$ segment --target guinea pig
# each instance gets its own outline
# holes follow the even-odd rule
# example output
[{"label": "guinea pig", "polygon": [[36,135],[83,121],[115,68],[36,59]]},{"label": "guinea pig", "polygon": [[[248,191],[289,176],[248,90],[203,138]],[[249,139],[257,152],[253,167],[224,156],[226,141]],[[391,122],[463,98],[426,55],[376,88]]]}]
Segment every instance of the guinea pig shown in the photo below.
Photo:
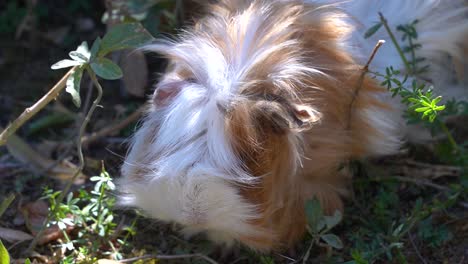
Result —
[{"label": "guinea pig", "polygon": [[[348,193],[350,177],[342,168],[351,160],[393,154],[399,150],[406,135],[399,106],[370,74],[362,75],[363,67],[378,39],[390,39],[383,29],[370,39],[363,38],[364,31],[378,22],[378,11],[383,12],[392,28],[419,19],[417,26],[421,47],[417,52],[436,65],[439,58],[450,55],[458,58],[468,30],[463,18],[467,9],[452,7],[453,0],[395,0],[391,1],[359,0],[344,1],[256,0],[223,0],[206,5],[206,14],[176,38],[161,40],[145,48],[164,56],[169,60],[168,68],[157,85],[141,126],[135,134],[123,166],[119,187],[122,192],[121,202],[126,206],[139,208],[150,217],[161,221],[179,223],[183,234],[205,233],[210,240],[227,245],[239,243],[260,251],[280,250],[293,246],[306,232],[305,201],[317,198],[328,215],[338,210],[343,211],[343,199]],[[387,42],[377,53],[369,68],[380,71],[391,65],[397,69],[404,67],[394,46]],[[435,67],[429,74],[438,75],[444,67]]]}]

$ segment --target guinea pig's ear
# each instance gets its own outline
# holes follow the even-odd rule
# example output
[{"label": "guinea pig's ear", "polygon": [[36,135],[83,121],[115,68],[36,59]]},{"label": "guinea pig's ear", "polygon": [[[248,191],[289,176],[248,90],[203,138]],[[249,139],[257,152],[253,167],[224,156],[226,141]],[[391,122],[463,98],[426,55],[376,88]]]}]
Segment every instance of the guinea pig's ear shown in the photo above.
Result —
[{"label": "guinea pig's ear", "polygon": [[321,117],[320,113],[309,106],[301,104],[290,104],[286,102],[270,101],[261,100],[256,103],[255,111],[252,112],[257,116],[258,124],[265,129],[268,129],[278,134],[282,134],[288,131],[302,131],[311,128],[312,124],[318,122]]},{"label": "guinea pig's ear", "polygon": [[170,104],[170,103],[178,94],[181,90],[184,85],[187,85],[187,81],[181,80],[162,80],[157,86],[153,95],[153,103],[157,108],[164,107]]},{"label": "guinea pig's ear", "polygon": [[309,125],[320,121],[321,117],[321,115],[318,111],[307,105],[303,104],[294,104],[292,105],[294,116],[295,114],[296,119],[302,122],[302,126],[309,124]]}]

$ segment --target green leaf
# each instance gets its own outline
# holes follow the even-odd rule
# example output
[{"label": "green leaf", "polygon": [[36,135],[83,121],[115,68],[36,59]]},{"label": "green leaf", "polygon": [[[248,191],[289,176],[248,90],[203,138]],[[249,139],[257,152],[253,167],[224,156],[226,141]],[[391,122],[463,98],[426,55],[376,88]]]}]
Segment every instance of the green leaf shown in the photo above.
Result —
[{"label": "green leaf", "polygon": [[335,235],[331,234],[324,234],[326,235],[322,235],[321,238],[322,239],[330,246],[337,249],[341,249],[343,248],[343,244],[339,237]]},{"label": "green leaf", "polygon": [[341,222],[342,218],[342,215],[340,211],[338,209],[334,214],[333,216],[324,216],[325,222],[327,226],[328,229],[330,229],[334,227]]},{"label": "green leaf", "polygon": [[420,107],[415,109],[415,112],[422,113],[420,112],[424,112],[431,109],[430,108],[430,107],[424,106],[426,107]]},{"label": "green leaf", "polygon": [[320,203],[317,199],[313,199],[306,202],[305,209],[306,215],[310,228],[315,232],[321,231],[319,230],[318,230],[320,219],[322,219],[323,215],[322,209]]},{"label": "green leaf", "polygon": [[430,109],[428,110],[423,113],[423,117],[427,116],[432,113],[432,109]]},{"label": "green leaf", "polygon": [[74,60],[64,59],[66,60],[62,60],[56,63],[51,66],[51,69],[55,70],[58,69],[71,67],[80,65],[83,63]]},{"label": "green leaf", "polygon": [[100,49],[101,45],[101,39],[99,36],[93,43],[92,48],[91,46],[90,56],[90,60],[94,60],[96,57]]},{"label": "green leaf", "polygon": [[28,257],[25,261],[25,264],[31,264],[31,262],[29,258]]},{"label": "green leaf", "polygon": [[380,22],[370,28],[366,31],[364,37],[367,38],[371,37],[373,35],[382,27],[383,23]]},{"label": "green leaf", "polygon": [[112,80],[120,79],[123,75],[122,71],[119,66],[110,60],[106,58],[99,58],[97,59],[91,63],[91,67],[94,72],[103,79]]},{"label": "green leaf", "polygon": [[3,244],[1,240],[0,241],[0,264],[10,264],[10,258],[7,250]]},{"label": "green leaf", "polygon": [[68,92],[72,97],[73,103],[77,106],[75,107],[80,107],[81,103],[80,92],[80,85],[83,73],[83,68],[79,67],[72,72],[68,78],[66,84],[66,92]]},{"label": "green leaf", "polygon": [[28,128],[27,135],[30,136],[38,133],[50,128],[59,127],[64,126],[75,120],[73,116],[73,115],[67,113],[61,112],[55,112],[45,116],[39,118],[31,123]]},{"label": "green leaf", "polygon": [[101,48],[99,53],[99,57],[103,57],[109,52],[123,49],[132,48],[137,48],[149,43],[153,41],[154,39],[143,27],[140,23],[124,23],[112,27],[109,31],[104,37],[101,42]]}]

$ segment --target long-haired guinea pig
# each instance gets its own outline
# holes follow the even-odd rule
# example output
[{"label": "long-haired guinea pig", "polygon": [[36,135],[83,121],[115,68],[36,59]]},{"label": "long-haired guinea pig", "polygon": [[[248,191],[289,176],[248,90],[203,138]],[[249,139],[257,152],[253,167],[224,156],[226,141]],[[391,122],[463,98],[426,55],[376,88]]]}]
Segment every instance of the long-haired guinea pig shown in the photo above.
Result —
[{"label": "long-haired guinea pig", "polygon": [[[285,249],[301,239],[306,229],[304,202],[315,197],[320,201],[325,212],[330,214],[343,208],[342,197],[346,197],[350,177],[339,169],[350,160],[392,154],[399,150],[406,136],[398,104],[393,103],[387,91],[369,74],[362,79],[362,69],[378,39],[389,39],[384,29],[368,40],[363,37],[365,31],[379,21],[378,11],[382,11],[392,28],[419,19],[417,27],[421,48],[416,51],[431,63],[430,78],[441,80],[447,70],[442,63],[444,57],[460,58],[467,37],[466,8],[457,7],[454,0],[352,0],[348,1],[250,0],[223,0],[206,6],[206,14],[174,40],[162,40],[146,48],[169,59],[168,69],[157,85],[143,123],[134,136],[130,150],[122,168],[121,190],[123,194],[122,201],[126,206],[139,208],[150,217],[161,221],[179,223],[184,234],[204,233],[215,242],[230,244],[236,242],[261,251]],[[387,66],[403,69],[403,65],[394,46],[388,41],[377,53],[370,66],[373,71],[382,71]],[[456,86],[449,94],[456,94]],[[402,33],[395,31],[398,39]]]}]

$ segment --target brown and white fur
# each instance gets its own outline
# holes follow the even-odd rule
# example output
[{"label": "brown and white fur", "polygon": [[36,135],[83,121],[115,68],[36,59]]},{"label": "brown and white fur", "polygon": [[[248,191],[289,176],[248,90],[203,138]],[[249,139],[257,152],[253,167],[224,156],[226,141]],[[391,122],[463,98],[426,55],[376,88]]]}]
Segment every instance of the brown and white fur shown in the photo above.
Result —
[{"label": "brown and white fur", "polygon": [[[260,0],[223,0],[219,3],[206,5],[207,14],[175,40],[162,40],[146,48],[166,56],[171,63],[157,86],[143,123],[133,138],[133,143],[123,166],[120,186],[123,204],[142,209],[149,217],[182,225],[184,234],[206,233],[209,238],[217,242],[230,244],[238,242],[257,250],[267,251],[292,247],[305,233],[304,201],[317,197],[328,214],[344,208],[341,197],[346,195],[349,177],[339,169],[350,160],[390,154],[398,151],[404,138],[399,107],[390,103],[385,89],[370,77],[360,80],[362,67],[376,41],[363,39],[362,32],[373,24],[378,11],[383,11],[391,21],[392,10],[399,10],[393,25],[408,23],[420,18],[422,48],[420,52],[434,62],[446,55],[459,56],[459,45],[466,41],[468,26],[463,18],[467,11],[448,7],[455,1],[412,0],[380,1],[370,0],[338,1]],[[402,68],[397,55],[389,44],[376,57],[371,67],[380,70],[389,65]],[[378,38],[386,38],[383,32]]]}]

